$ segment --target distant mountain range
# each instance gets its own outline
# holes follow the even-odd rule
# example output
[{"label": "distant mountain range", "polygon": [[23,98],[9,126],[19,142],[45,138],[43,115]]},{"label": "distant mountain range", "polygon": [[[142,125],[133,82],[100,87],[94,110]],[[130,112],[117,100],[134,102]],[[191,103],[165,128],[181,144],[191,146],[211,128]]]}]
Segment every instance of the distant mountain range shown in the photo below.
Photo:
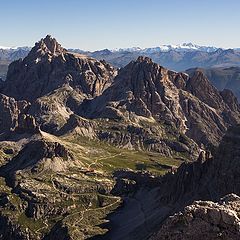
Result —
[{"label": "distant mountain range", "polygon": [[[114,66],[114,67],[121,68],[127,65],[130,61],[134,61],[139,56],[143,56],[150,57],[155,62],[165,67],[175,71],[185,71],[194,68],[209,69],[204,71],[205,73],[212,82],[219,90],[223,90],[225,88],[229,88],[240,98],[239,76],[240,58],[240,48],[232,49],[224,49],[211,46],[201,46],[190,43],[184,43],[177,45],[162,45],[152,48],[141,48],[137,47],[113,49],[112,50],[106,49],[92,52],[79,49],[68,49],[68,51],[83,54],[98,60],[105,60]],[[0,47],[0,78],[5,79],[8,67],[11,62],[27,56],[30,51],[30,47]]]},{"label": "distant mountain range", "polygon": [[189,51],[196,51],[213,52],[220,48],[209,46],[202,46],[191,43],[182,43],[184,44],[172,45],[161,45],[157,47],[149,48],[138,48],[140,47],[126,48],[114,49],[111,51],[116,52],[122,52],[126,51],[133,52],[137,51],[143,53],[148,53],[163,52],[167,52],[172,50],[180,52]]},{"label": "distant mountain range", "polygon": [[116,67],[122,67],[126,65],[130,61],[136,59],[139,55],[146,56],[152,58],[156,62],[161,65],[176,71],[183,71],[189,68],[200,67],[204,68],[217,67],[221,67],[240,66],[240,51],[232,49],[217,49],[216,51],[190,50],[186,50],[172,49],[168,51],[158,51],[153,49],[149,49],[134,51],[125,51],[121,50],[117,51],[112,51],[105,49],[105,50],[93,52],[81,52],[97,59],[104,59]]},{"label": "distant mountain range", "polygon": [[31,48],[27,47],[22,47],[12,48],[0,46],[0,80],[1,78],[5,79],[8,67],[8,66],[12,61],[17,60],[21,58],[22,58],[26,57],[29,52]]},{"label": "distant mountain range", "polygon": [[[198,45],[191,43],[184,43],[182,44],[176,44],[178,45],[170,44],[166,44],[160,45],[156,47],[146,48],[137,47],[121,48],[107,49],[111,52],[133,52],[146,53],[165,52],[172,51],[172,50],[180,52],[193,51],[213,52],[219,49],[225,49],[213,46],[204,46]],[[25,50],[30,51],[31,47],[12,47],[0,46],[0,49],[3,50],[17,51],[21,49],[21,50]],[[70,50],[84,52],[92,52],[90,51],[89,51],[78,49],[68,49]],[[232,48],[235,50],[239,50],[240,48]],[[96,52],[97,51],[92,51],[94,52]]]},{"label": "distant mountain range", "polygon": [[[230,49],[225,49],[212,46],[202,46],[190,43],[185,43],[177,45],[161,45],[157,47],[147,48],[141,48],[137,47],[127,48],[105,49],[96,51],[87,51],[79,49],[67,49],[71,52],[74,52],[84,54],[93,57],[97,59],[104,59],[117,67],[122,67],[129,63],[129,61],[134,60],[140,55],[150,57],[156,62],[173,70],[182,71],[189,68],[198,67],[214,67],[237,66],[239,65],[240,53],[240,48]],[[26,57],[29,52],[31,48],[29,47],[6,47],[0,46],[0,63],[4,62],[10,62],[22,58]]]}]

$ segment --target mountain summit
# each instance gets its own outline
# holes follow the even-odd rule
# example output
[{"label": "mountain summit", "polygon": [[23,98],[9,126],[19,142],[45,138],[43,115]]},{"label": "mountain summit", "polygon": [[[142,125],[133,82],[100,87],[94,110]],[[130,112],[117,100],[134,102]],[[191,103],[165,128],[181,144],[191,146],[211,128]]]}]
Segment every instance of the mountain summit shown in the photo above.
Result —
[{"label": "mountain summit", "polygon": [[47,35],[46,37],[42,39],[39,42],[38,41],[30,52],[30,55],[35,53],[39,53],[42,55],[47,53],[48,54],[53,55],[57,55],[64,54],[68,51],[62,47],[61,44],[58,43],[56,39],[51,37],[51,35]]},{"label": "mountain summit", "polygon": [[[229,125],[237,123],[240,119],[240,108],[236,100],[229,101],[214,87],[211,84],[205,75],[201,72],[197,71],[190,76],[184,73],[178,73],[167,69],[155,63],[149,57],[140,57],[135,61],[130,62],[127,66],[120,70],[112,85],[100,96],[90,101],[86,102],[80,106],[80,111],[83,116],[94,118],[124,119],[126,121],[131,121],[142,117],[154,120],[175,128],[198,143],[210,144],[217,145]],[[231,110],[234,102],[235,110]]]},{"label": "mountain summit", "polygon": [[82,93],[82,95],[95,96],[100,94],[111,82],[116,72],[116,70],[104,61],[98,61],[90,57],[83,55],[69,52],[60,45],[55,38],[52,38],[49,34],[45,38],[36,43],[27,56],[23,59],[18,60],[10,64],[4,88],[2,92],[17,99],[25,99],[30,101],[49,93],[56,89],[66,84]]}]

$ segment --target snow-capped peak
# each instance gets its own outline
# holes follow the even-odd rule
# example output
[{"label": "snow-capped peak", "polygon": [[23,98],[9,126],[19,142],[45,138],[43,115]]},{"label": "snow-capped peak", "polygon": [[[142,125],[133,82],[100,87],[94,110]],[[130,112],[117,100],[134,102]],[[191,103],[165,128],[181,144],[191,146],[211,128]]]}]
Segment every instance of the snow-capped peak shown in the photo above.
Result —
[{"label": "snow-capped peak", "polygon": [[31,49],[31,47],[26,47],[28,46],[22,47],[17,47],[19,46],[12,47],[0,46],[0,49],[5,50],[26,50],[26,51]]},{"label": "snow-capped peak", "polygon": [[191,43],[182,43],[184,44],[172,45],[160,45],[156,47],[148,48],[133,47],[131,48],[118,48],[110,50],[110,51],[115,52],[131,52],[148,53],[163,52],[167,52],[172,50],[180,52],[193,51],[194,51],[214,52],[218,49],[217,47],[207,46],[201,46]]},{"label": "snow-capped peak", "polygon": [[116,48],[109,50],[112,52],[138,52],[144,49],[140,48],[141,47],[132,47],[130,48]]},{"label": "snow-capped peak", "polygon": [[197,51],[212,52],[216,51],[218,49],[217,47],[207,46],[200,46],[195,44],[189,43],[182,43],[184,44],[172,45],[160,45],[159,47],[151,48],[147,48],[143,49],[143,52],[148,52],[146,53],[153,52],[167,52],[172,50],[180,52],[193,51]]},{"label": "snow-capped peak", "polygon": [[0,49],[7,50],[12,49],[16,49],[16,47],[12,47],[0,46]]}]

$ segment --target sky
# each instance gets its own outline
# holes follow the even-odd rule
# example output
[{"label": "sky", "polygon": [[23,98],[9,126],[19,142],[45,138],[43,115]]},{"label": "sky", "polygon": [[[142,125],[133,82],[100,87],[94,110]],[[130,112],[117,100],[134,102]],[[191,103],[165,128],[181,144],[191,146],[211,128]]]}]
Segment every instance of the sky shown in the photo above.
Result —
[{"label": "sky", "polygon": [[190,42],[201,45],[214,46],[226,48],[231,48],[240,47],[240,33],[239,29],[240,21],[240,0],[0,0],[0,46],[33,46],[35,42],[49,34],[56,38],[65,48],[79,48],[85,50],[96,50],[108,48],[108,49],[130,47],[154,47],[163,44],[177,44]]}]

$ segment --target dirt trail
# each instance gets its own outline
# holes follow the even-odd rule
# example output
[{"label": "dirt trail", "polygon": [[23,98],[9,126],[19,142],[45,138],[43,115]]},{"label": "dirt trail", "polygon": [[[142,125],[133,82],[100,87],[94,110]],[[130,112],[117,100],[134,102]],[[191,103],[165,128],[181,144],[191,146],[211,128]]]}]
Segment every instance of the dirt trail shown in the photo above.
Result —
[{"label": "dirt trail", "polygon": [[106,159],[114,158],[118,156],[122,155],[122,153],[118,153],[120,154],[117,154],[105,157],[97,158],[93,163],[89,164],[87,168],[89,168],[87,169],[91,168],[92,165],[96,165],[98,162],[98,161]]}]

